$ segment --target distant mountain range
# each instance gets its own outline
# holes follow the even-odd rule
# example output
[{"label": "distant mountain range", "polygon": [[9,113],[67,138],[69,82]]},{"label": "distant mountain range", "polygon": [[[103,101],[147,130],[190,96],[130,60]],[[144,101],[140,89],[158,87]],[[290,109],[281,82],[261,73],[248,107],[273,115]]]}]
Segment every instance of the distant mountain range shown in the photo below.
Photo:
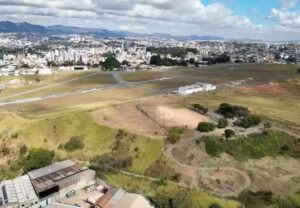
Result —
[{"label": "distant mountain range", "polygon": [[142,34],[134,33],[123,31],[112,31],[104,29],[90,28],[75,27],[60,25],[50,26],[46,26],[36,25],[25,22],[20,23],[16,23],[8,21],[0,21],[0,33],[31,33],[47,35],[66,35],[70,34],[87,35],[91,35],[99,37],[114,37],[118,38],[131,37],[142,37],[163,38],[167,39],[186,40],[223,40],[223,37],[213,36],[200,36],[196,35],[184,36],[176,36],[168,34],[157,33],[151,34]]}]

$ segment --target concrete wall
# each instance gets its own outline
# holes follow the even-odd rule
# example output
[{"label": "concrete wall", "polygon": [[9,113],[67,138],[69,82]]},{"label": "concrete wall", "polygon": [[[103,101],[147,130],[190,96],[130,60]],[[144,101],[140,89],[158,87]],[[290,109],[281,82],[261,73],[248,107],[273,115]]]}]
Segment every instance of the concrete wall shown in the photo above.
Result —
[{"label": "concrete wall", "polygon": [[60,198],[65,198],[67,193],[73,190],[77,191],[84,188],[84,187],[89,186],[95,184],[95,171],[88,169],[87,170],[66,178],[57,182],[57,183],[60,187],[60,191],[59,194]]}]

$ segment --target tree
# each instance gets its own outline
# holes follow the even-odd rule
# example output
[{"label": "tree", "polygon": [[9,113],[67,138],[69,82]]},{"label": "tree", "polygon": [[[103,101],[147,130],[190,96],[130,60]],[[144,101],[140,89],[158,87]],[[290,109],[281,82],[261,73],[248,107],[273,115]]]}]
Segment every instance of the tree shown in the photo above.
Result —
[{"label": "tree", "polygon": [[207,122],[200,122],[198,125],[197,130],[201,132],[207,132],[214,131],[216,127],[215,128],[215,124]]},{"label": "tree", "polygon": [[25,159],[23,163],[23,168],[25,172],[28,172],[32,170],[41,168],[49,165],[52,164],[55,154],[55,153],[56,152],[41,148],[35,148],[30,150],[28,155]]},{"label": "tree", "polygon": [[189,63],[193,65],[194,63],[195,65],[195,59],[194,58],[190,58],[189,61]]},{"label": "tree", "polygon": [[217,127],[220,128],[224,128],[228,126],[228,122],[226,118],[221,118],[218,120],[218,124]]},{"label": "tree", "polygon": [[79,149],[83,149],[84,147],[84,145],[82,141],[82,138],[81,138],[77,136],[73,137],[71,137],[69,141],[64,145],[65,150],[70,151],[68,152],[72,152]]},{"label": "tree", "polygon": [[168,135],[167,140],[173,144],[177,142],[181,139],[181,136],[183,132],[183,129],[178,127],[174,127],[172,128],[168,131]]},{"label": "tree", "polygon": [[115,57],[114,55],[109,55],[104,62],[103,65],[106,70],[112,70],[116,68],[119,68],[120,67],[120,63],[119,62]]},{"label": "tree", "polygon": [[208,111],[208,109],[199,104],[194,104],[192,105],[195,111],[205,115]]},{"label": "tree", "polygon": [[239,122],[238,120],[237,125],[242,127],[245,128],[249,128],[253,126],[255,126],[261,123],[261,118],[257,115],[249,115],[249,116],[242,118]]},{"label": "tree", "polygon": [[222,115],[226,118],[241,117],[246,117],[250,115],[250,111],[247,108],[239,106],[233,105],[226,103],[222,103],[217,110],[217,114],[218,113]]},{"label": "tree", "polygon": [[227,129],[224,131],[226,139],[228,139],[234,136],[235,136],[235,132],[234,131],[230,129]]},{"label": "tree", "polygon": [[215,59],[216,64],[217,63],[226,63],[230,62],[230,56],[229,56],[225,53],[220,55]]},{"label": "tree", "polygon": [[217,203],[214,203],[210,205],[209,208],[222,208],[222,206]]},{"label": "tree", "polygon": [[161,55],[155,55],[151,57],[150,64],[152,65],[161,66],[162,64],[162,60],[160,56]]},{"label": "tree", "polygon": [[122,65],[124,65],[129,66],[129,62],[127,60],[123,60],[125,61],[122,61]]}]

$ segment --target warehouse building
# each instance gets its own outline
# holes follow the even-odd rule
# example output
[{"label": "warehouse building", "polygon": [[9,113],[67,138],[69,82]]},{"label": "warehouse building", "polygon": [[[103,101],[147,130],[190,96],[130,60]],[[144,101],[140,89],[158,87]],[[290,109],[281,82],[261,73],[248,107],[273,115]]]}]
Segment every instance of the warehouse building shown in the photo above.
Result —
[{"label": "warehouse building", "polygon": [[0,184],[0,207],[7,208],[18,208],[18,202],[17,197],[13,183],[13,181],[11,180],[5,180],[7,181],[2,181]]},{"label": "warehouse building", "polygon": [[28,173],[34,188],[37,194],[41,200],[41,207],[45,207],[54,202],[66,197],[66,194],[72,191],[76,191],[82,189],[95,183],[95,171],[89,169],[85,167],[82,167],[70,160],[65,160],[67,161],[58,162],[46,167],[32,171]]},{"label": "warehouse building", "polygon": [[0,207],[9,208],[38,208],[39,206],[39,200],[34,190],[28,175],[24,175],[24,176],[19,177],[12,180],[8,180],[1,182],[0,187],[1,187],[0,192]]}]

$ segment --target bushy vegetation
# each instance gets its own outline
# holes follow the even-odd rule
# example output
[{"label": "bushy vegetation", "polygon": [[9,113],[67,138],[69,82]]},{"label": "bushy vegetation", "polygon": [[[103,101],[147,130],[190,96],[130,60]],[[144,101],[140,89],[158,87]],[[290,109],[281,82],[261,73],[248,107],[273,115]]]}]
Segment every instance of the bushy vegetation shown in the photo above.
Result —
[{"label": "bushy vegetation", "polygon": [[[222,103],[219,107],[216,112],[222,115],[226,118],[238,118],[237,122],[235,122],[235,124],[244,128],[249,128],[253,126],[255,126],[261,123],[261,119],[260,116],[256,115],[252,115],[248,109],[240,106],[228,104],[229,103]],[[223,126],[220,124],[224,124],[219,122],[220,126]],[[222,122],[226,121],[224,120],[222,120]]]},{"label": "bushy vegetation", "polygon": [[203,137],[199,139],[204,141],[207,153],[215,157],[217,157],[224,152],[229,154],[233,156],[236,160],[243,161],[254,158],[257,159],[268,156],[272,156],[274,157],[283,155],[290,156],[296,158],[300,158],[300,142],[294,138],[290,136],[280,132],[271,132],[267,134],[252,134],[245,138],[238,138],[235,140],[224,141],[221,137]]},{"label": "bushy vegetation", "polygon": [[239,198],[239,202],[240,201],[244,204],[246,204],[248,208],[263,208],[267,207],[282,208],[296,208],[300,207],[300,193],[295,193],[288,196],[287,197],[279,198],[269,191],[264,191],[254,192],[248,191],[243,193],[242,193]]},{"label": "bushy vegetation", "polygon": [[119,68],[121,64],[120,63],[116,58],[114,55],[109,55],[103,63],[103,66],[105,70],[109,70],[110,71],[116,68]]},{"label": "bushy vegetation", "polygon": [[205,57],[201,60],[203,61],[207,61],[208,63],[208,65],[220,63],[226,63],[230,62],[230,56],[225,53],[223,54],[211,57]]},{"label": "bushy vegetation", "polygon": [[217,127],[220,128],[226,128],[228,126],[228,122],[226,118],[221,118],[218,120],[218,124]]},{"label": "bushy vegetation", "polygon": [[234,136],[235,136],[235,132],[234,131],[230,129],[226,129],[224,132],[226,138],[228,139]]},{"label": "bushy vegetation", "polygon": [[152,53],[155,53],[161,55],[165,55],[170,54],[172,58],[173,57],[184,58],[187,54],[189,52],[196,54],[197,53],[197,49],[191,48],[172,47],[168,48],[164,47],[158,47],[160,48],[154,47],[148,47],[147,50],[148,51]]},{"label": "bushy vegetation", "polygon": [[153,55],[151,58],[150,63],[151,65],[160,66],[186,66],[188,65],[187,61],[183,60],[179,60],[168,58],[164,57],[166,58],[161,58],[160,55]]},{"label": "bushy vegetation", "polygon": [[64,145],[65,150],[69,152],[72,152],[76,150],[83,149],[84,147],[84,142],[83,144],[82,139],[81,137],[75,136],[76,137],[71,137],[69,141]]},{"label": "bushy vegetation", "polygon": [[41,148],[35,148],[30,150],[26,158],[24,159],[23,164],[23,170],[26,172],[44,167],[49,165],[52,164],[52,163],[54,159],[55,153],[56,152]]},{"label": "bushy vegetation", "polygon": [[237,125],[242,127],[245,128],[249,128],[257,125],[261,123],[261,119],[260,116],[256,115],[251,115],[247,116],[236,122]]},{"label": "bushy vegetation", "polygon": [[200,122],[198,125],[197,130],[201,132],[209,132],[214,131],[216,127],[214,123],[206,122]]},{"label": "bushy vegetation", "polygon": [[222,115],[226,118],[241,117],[246,117],[250,115],[250,111],[247,108],[235,105],[227,104],[229,103],[222,103],[219,107],[216,112]]},{"label": "bushy vegetation", "polygon": [[203,106],[199,104],[193,104],[192,106],[195,111],[205,115],[208,111],[208,109]]},{"label": "bushy vegetation", "polygon": [[168,133],[167,140],[173,144],[178,142],[181,138],[182,134],[184,130],[183,128],[177,127],[171,127],[173,128],[169,129]]}]

